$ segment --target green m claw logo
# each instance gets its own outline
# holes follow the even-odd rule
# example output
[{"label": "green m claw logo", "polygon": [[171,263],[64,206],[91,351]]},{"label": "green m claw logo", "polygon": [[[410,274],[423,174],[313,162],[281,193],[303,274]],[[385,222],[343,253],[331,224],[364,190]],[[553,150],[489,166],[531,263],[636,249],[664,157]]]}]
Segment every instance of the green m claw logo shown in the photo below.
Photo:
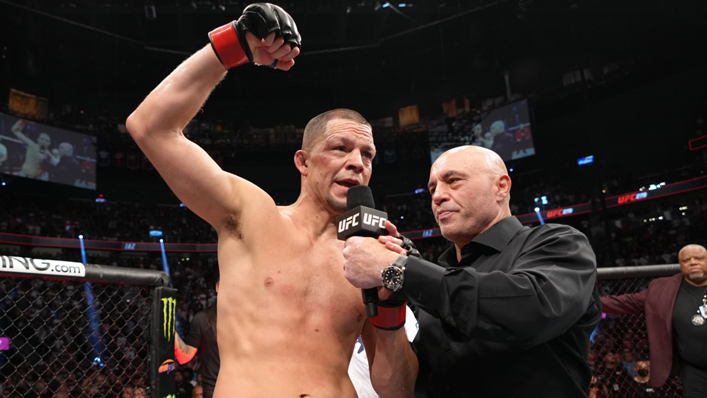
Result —
[{"label": "green m claw logo", "polygon": [[[163,313],[164,317],[163,328],[163,334],[170,342],[171,336],[175,333],[176,323],[176,298],[162,298],[161,300],[163,303]],[[172,395],[166,398],[174,398]]]}]

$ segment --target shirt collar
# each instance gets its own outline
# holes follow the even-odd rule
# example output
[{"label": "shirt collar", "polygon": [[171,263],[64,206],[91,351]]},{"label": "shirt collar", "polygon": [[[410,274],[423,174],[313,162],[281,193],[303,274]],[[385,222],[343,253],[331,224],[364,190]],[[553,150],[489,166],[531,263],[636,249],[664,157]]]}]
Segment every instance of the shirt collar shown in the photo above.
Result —
[{"label": "shirt collar", "polygon": [[[493,250],[500,253],[510,242],[513,238],[523,226],[516,217],[510,216],[500,221],[482,233],[462,248],[462,257],[465,257],[473,251],[478,249],[479,245]],[[458,263],[456,255],[456,250],[454,244],[440,256],[440,263],[444,266],[456,266]]]},{"label": "shirt collar", "polygon": [[509,243],[519,230],[523,227],[516,217],[512,216],[500,221],[479,235],[462,249],[462,254],[464,254],[466,249],[472,243],[480,244],[494,249],[498,252],[501,252]]}]

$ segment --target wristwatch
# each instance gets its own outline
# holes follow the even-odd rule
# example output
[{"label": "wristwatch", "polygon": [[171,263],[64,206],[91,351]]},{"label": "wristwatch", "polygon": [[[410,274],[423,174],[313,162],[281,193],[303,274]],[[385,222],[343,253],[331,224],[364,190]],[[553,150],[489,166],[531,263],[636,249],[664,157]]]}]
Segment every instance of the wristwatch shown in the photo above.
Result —
[{"label": "wristwatch", "polygon": [[396,292],[402,288],[404,280],[404,275],[405,267],[408,257],[404,255],[400,255],[397,259],[387,267],[381,271],[382,279],[384,287],[394,292]]}]

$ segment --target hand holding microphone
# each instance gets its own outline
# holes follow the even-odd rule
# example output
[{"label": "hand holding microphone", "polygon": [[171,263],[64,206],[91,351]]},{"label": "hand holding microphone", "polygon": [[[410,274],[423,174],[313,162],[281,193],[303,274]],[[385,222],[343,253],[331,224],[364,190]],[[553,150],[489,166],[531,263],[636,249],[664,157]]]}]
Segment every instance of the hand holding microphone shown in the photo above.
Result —
[{"label": "hand holding microphone", "polygon": [[[402,287],[404,268],[408,252],[403,246],[406,239],[401,237],[395,238],[397,230],[387,219],[387,214],[374,209],[372,195],[369,188],[365,186],[357,186],[349,189],[347,199],[347,212],[337,218],[338,239],[346,240],[344,269],[346,278],[355,286],[363,289],[364,302],[367,308],[367,314],[374,326],[388,330],[397,330],[405,324],[406,305],[404,300],[379,301],[377,288],[383,286],[388,289],[382,289],[389,296]],[[394,236],[387,236],[390,232]]]},{"label": "hand holding microphone", "polygon": [[[371,191],[368,186],[359,185],[350,188],[347,193],[347,212],[341,215],[336,218],[337,230],[337,235],[338,239],[348,241],[352,237],[364,237],[377,238],[381,235],[385,235],[389,232],[385,229],[385,223],[387,219],[387,214],[374,208],[375,205]],[[377,307],[378,296],[376,286],[371,286],[363,290],[363,301],[366,306],[367,316],[370,318],[378,316]],[[363,259],[358,262],[363,265],[370,262]]]}]

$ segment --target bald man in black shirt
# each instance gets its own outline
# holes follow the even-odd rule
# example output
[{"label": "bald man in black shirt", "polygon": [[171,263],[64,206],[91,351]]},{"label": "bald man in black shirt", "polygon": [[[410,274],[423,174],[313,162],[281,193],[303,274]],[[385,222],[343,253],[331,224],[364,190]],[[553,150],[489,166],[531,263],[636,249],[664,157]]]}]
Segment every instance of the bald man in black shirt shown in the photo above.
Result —
[{"label": "bald man in black shirt", "polygon": [[[344,252],[346,277],[355,286],[361,288],[378,287],[381,299],[390,296],[389,285],[418,310],[419,332],[413,343],[414,351],[404,341],[403,331],[377,330],[376,359],[385,358],[385,367],[378,363],[379,372],[372,372],[372,383],[382,396],[411,397],[416,378],[429,397],[498,397],[509,398],[586,397],[592,375],[587,361],[589,337],[601,318],[600,300],[596,290],[596,267],[594,254],[585,235],[567,225],[547,224],[532,228],[524,226],[511,214],[509,206],[511,182],[501,157],[487,148],[465,146],[446,151],[432,166],[429,182],[433,212],[444,236],[454,244],[441,257],[438,264],[406,256],[396,249],[392,238],[348,238]],[[386,280],[390,267],[402,264],[402,284],[395,285]]]}]

